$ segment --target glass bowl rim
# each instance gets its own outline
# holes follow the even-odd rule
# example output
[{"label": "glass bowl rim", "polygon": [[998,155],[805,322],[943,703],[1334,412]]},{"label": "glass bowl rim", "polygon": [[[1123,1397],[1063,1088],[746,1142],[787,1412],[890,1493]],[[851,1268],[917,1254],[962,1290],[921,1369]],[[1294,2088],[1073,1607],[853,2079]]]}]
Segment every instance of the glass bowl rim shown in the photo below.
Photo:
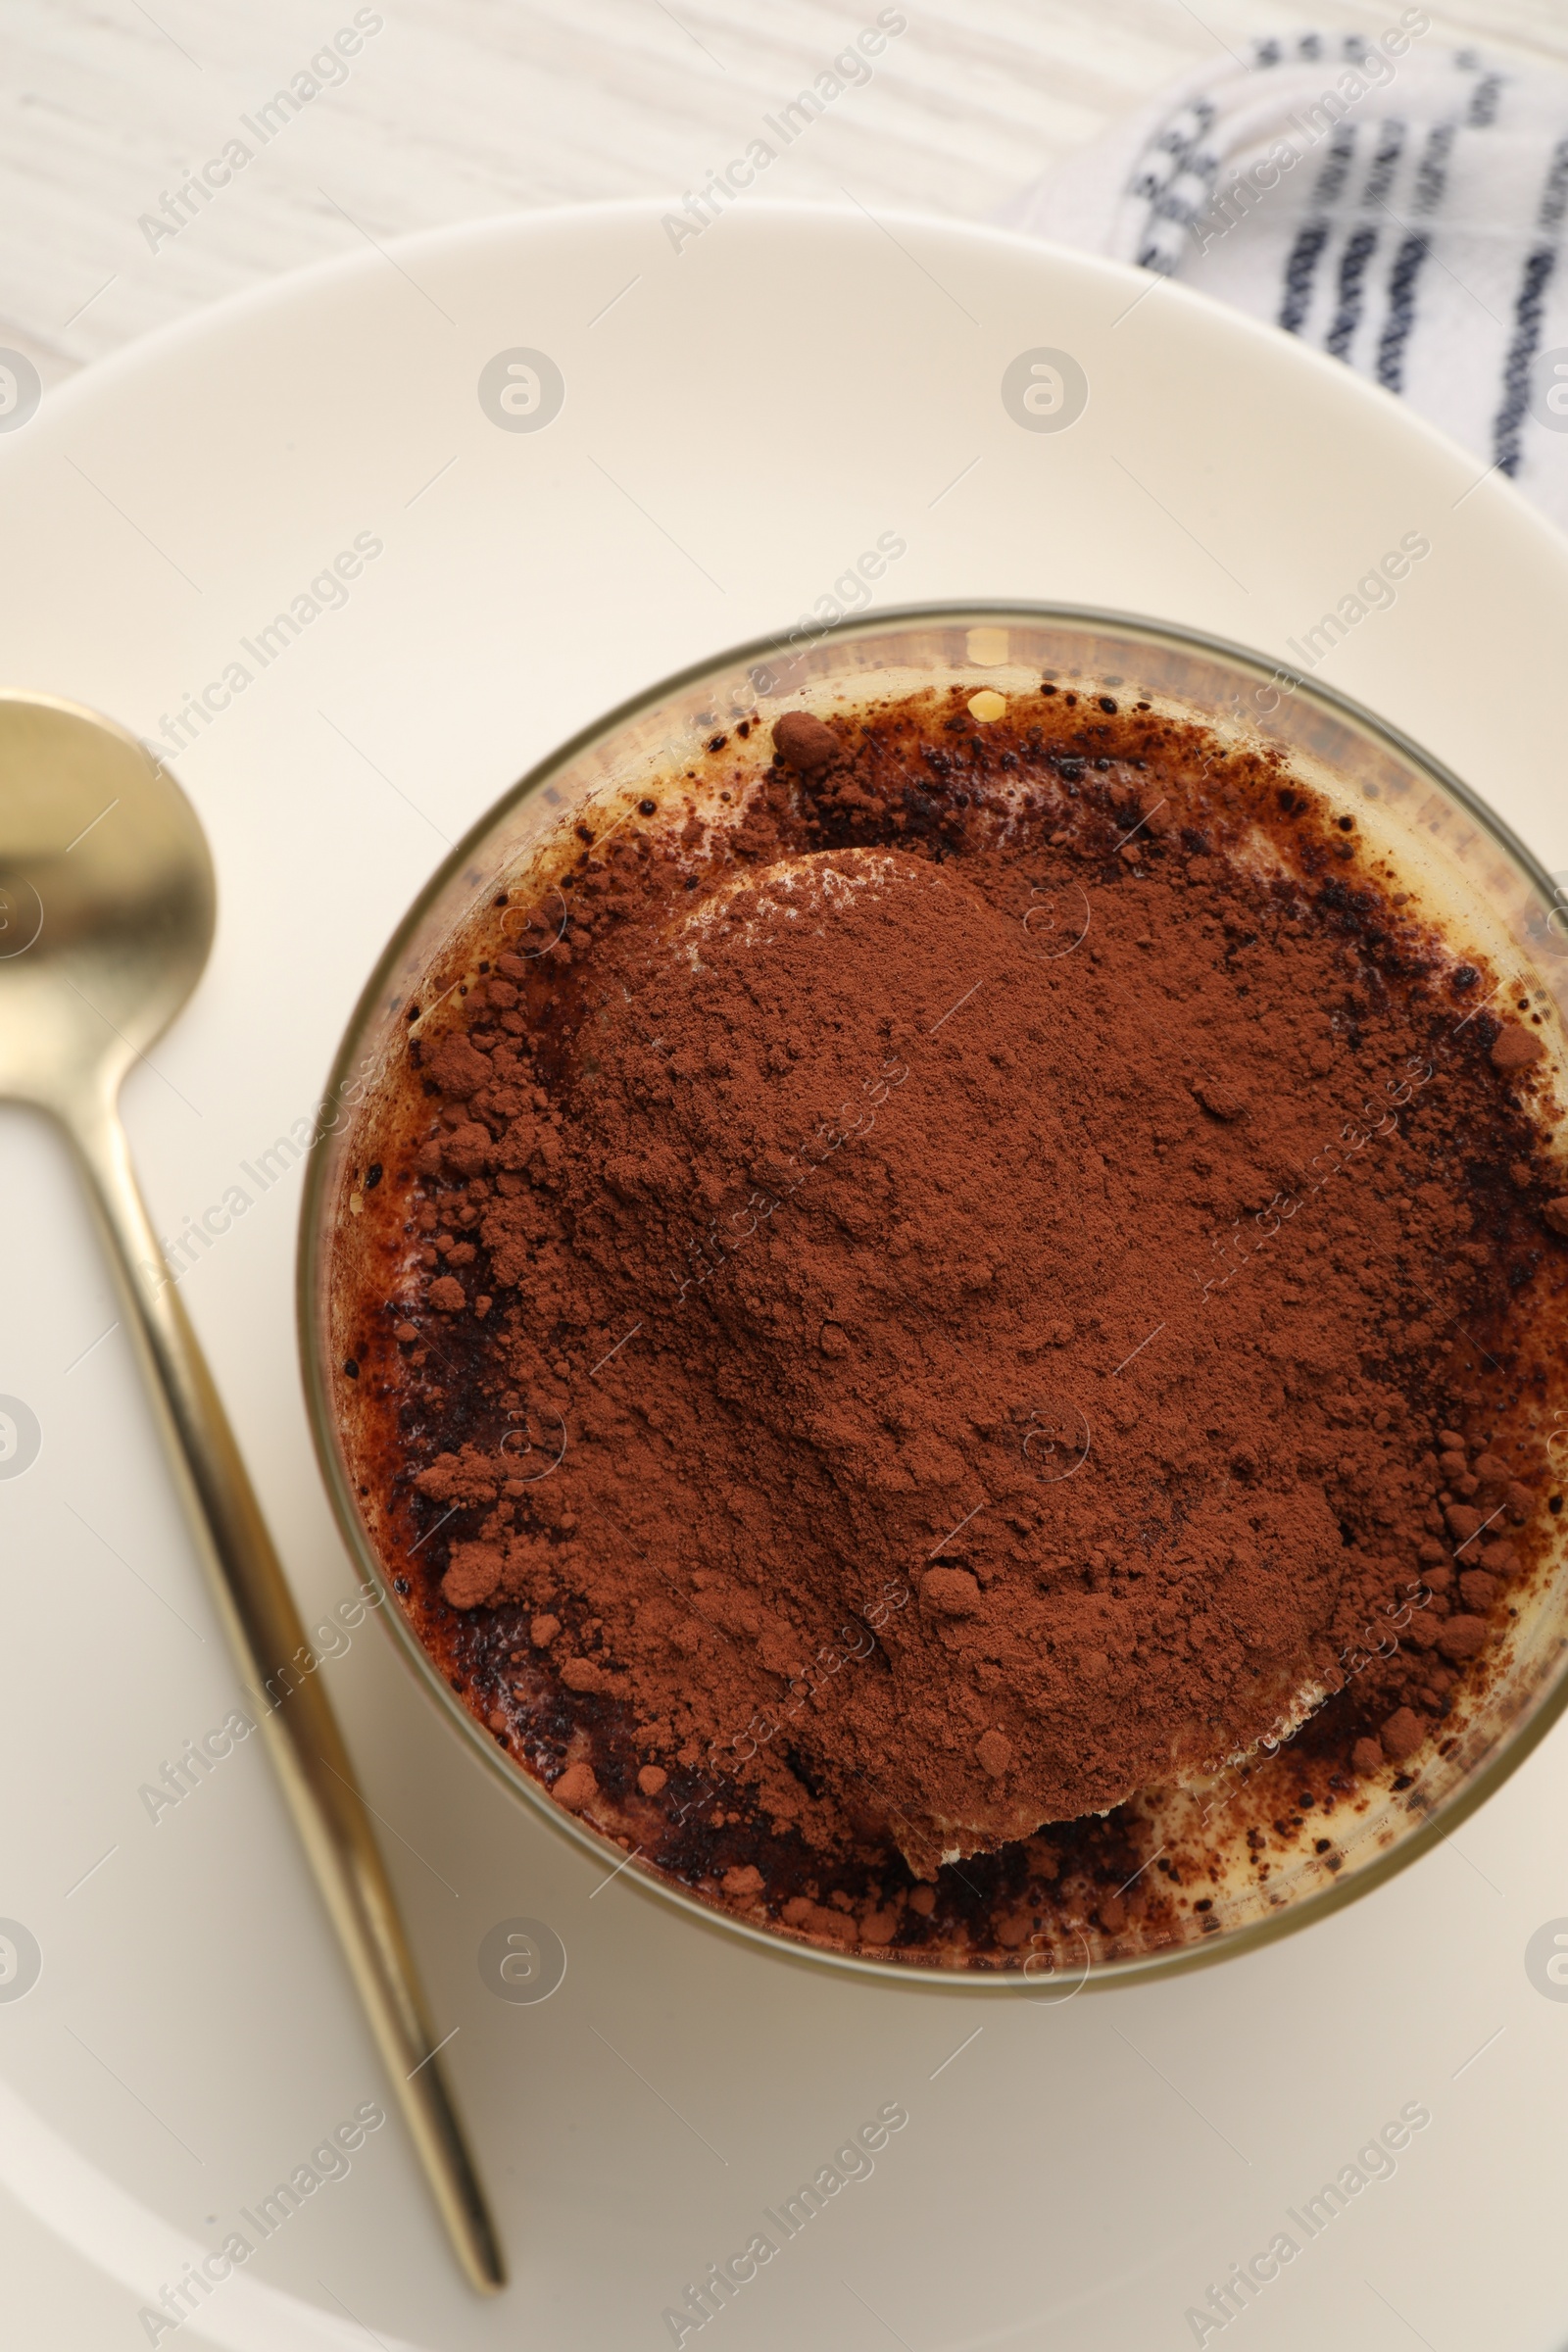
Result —
[{"label": "glass bowl rim", "polygon": [[[317,1339],[317,1305],[325,1266],[323,1215],[331,1152],[313,1151],[302,1197],[296,1267],[296,1316],[307,1415],[322,1479],[351,1558],[377,1592],[377,1610],[420,1687],[507,1790],[571,1844],[710,1932],[740,1939],[772,1958],[913,1989],[1006,1995],[1060,2006],[1080,1989],[1095,1991],[1217,1964],[1276,1941],[1356,1902],[1441,1844],[1510,1778],[1568,1709],[1568,1657],[1557,1664],[1528,1718],[1505,1734],[1495,1754],[1385,1851],[1280,1910],[1196,1942],[1092,1965],[1071,1990],[1055,1991],[1062,1976],[886,1959],[813,1945],[717,1909],[623,1852],[614,1839],[567,1812],[526,1770],[510,1760],[451,1689],[404,1615],[361,1520],[337,1446],[327,1368]],[[1401,730],[1333,687],[1211,632],[1119,610],[1066,602],[973,598],[887,607],[819,626],[804,643],[804,650],[914,628],[1006,622],[1103,629],[1178,652],[1196,653],[1317,704],[1439,785],[1507,856],[1548,907],[1558,901],[1550,876],[1511,827],[1470,785]],[[730,647],[662,676],[593,719],[534,763],[479,815],[434,868],[396,924],[356,1000],[331,1064],[323,1100],[339,1102],[352,1080],[355,1058],[410,945],[428,912],[505,817],[584,755],[666,701],[724,673],[767,664],[792,639],[777,631]]]}]

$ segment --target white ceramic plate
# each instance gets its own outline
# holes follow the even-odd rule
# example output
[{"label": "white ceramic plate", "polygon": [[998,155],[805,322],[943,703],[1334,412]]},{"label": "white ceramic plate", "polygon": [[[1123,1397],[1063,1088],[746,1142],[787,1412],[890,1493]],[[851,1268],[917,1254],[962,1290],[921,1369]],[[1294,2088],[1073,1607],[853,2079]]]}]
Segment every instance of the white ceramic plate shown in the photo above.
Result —
[{"label": "white ceramic plate", "polygon": [[[1407,533],[1430,542],[1390,606],[1348,620],[1321,674],[1413,735],[1489,797],[1551,868],[1568,867],[1559,745],[1568,548],[1493,478],[1351,375],[1219,309],[1117,268],[933,221],[749,206],[673,250],[655,206],[500,221],[365,254],[218,310],[89,373],[0,443],[0,674],[99,706],[151,737],[207,689],[174,763],[211,832],[223,896],[214,962],[191,1007],[129,1086],[126,1112],[156,1218],[170,1238],[207,1218],[183,1284],[312,1622],[350,1589],[309,1448],[296,1369],[290,1276],[301,1169],[276,1143],[305,1122],[364,973],[441,848],[558,738],[663,672],[859,590],[857,560],[897,541],[875,599],[1062,598],[1177,619],[1284,657]],[[325,1667],[375,1810],[515,2272],[500,2304],[480,2306],[458,2281],[395,2121],[308,2197],[179,2332],[222,2346],[632,2347],[672,2341],[664,2311],[748,2241],[886,2103],[908,2123],[707,2324],[728,2347],[1151,2347],[1196,2340],[1189,2309],[1284,2231],[1300,2250],[1244,2305],[1251,2347],[1559,2344],[1568,2318],[1559,2247],[1568,2007],[1527,1943],[1568,1906],[1568,1735],[1560,1729],[1459,1839],[1344,1915],[1227,1968],[1051,2007],[842,1982],[704,1932],[592,1867],[514,1807],[427,1708],[372,1621]],[[237,1697],[63,1150],[31,1117],[0,1113],[0,1388],[37,1415],[42,1450],[0,1488],[0,1745],[7,1788],[0,1910],[37,1938],[41,1979],[0,2009],[0,2241],[12,2340],[97,2348],[150,2340],[136,2314],[385,2084],[254,1743],[154,1820],[140,1791]],[[493,1998],[476,1965],[486,1932],[519,1915],[547,1921],[570,1956],[564,1983],[537,2006]],[[1039,351],[1070,354],[1087,378],[1088,408],[1058,431],[1019,423],[1002,379]],[[555,363],[564,405],[532,431],[527,376],[505,430],[480,404],[481,372],[520,349]],[[1427,2114],[1387,2179],[1351,2174],[1317,2233],[1291,2218],[1409,2105]],[[375,544],[341,600],[322,579],[341,551]]]}]

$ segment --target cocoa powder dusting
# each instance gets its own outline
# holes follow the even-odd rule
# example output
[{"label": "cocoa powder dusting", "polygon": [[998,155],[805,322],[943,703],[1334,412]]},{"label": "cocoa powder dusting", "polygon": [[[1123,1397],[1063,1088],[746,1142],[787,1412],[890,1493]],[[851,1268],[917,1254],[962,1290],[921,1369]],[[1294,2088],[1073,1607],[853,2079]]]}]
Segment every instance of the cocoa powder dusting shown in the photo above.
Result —
[{"label": "cocoa powder dusting", "polygon": [[1149,1863],[1148,1793],[1231,1767],[1258,1792],[1253,1857],[1422,1750],[1475,1675],[1560,1501],[1532,1427],[1560,1375],[1566,1213],[1537,1004],[1500,998],[1396,896],[1398,878],[1272,756],[1223,749],[1201,729],[1103,699],[1071,710],[1051,690],[985,726],[936,690],[846,718],[783,717],[768,750],[725,740],[614,825],[580,821],[551,869],[497,903],[432,977],[399,1081],[366,1115],[360,1160],[379,1167],[341,1260],[358,1377],[341,1408],[371,1527],[411,1620],[480,1721],[565,1804],[715,1903],[819,1941],[1013,1966],[1068,1922],[1153,1940],[1182,1874]]}]

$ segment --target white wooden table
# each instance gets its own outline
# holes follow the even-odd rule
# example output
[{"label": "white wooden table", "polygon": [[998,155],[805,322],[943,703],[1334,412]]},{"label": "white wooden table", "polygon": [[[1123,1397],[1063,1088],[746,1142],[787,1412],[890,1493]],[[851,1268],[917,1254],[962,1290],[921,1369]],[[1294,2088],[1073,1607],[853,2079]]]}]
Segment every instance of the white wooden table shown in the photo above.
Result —
[{"label": "white wooden table", "polygon": [[[368,10],[336,0],[3,0],[7,50],[0,157],[0,341],[27,352],[46,383],[204,304],[362,242],[508,210],[698,187],[878,15],[875,0],[384,0]],[[768,172],[769,195],[922,207],[977,220],[1165,81],[1224,46],[1308,24],[1376,29],[1399,12],[1328,0],[904,0],[909,27]],[[1436,35],[1568,63],[1568,12],[1559,0],[1462,0],[1457,10],[1431,6]],[[342,29],[352,48],[355,17],[380,20],[334,80],[289,118],[277,108],[265,144],[244,130]],[[160,236],[137,223],[238,134],[254,153],[174,233]]]}]

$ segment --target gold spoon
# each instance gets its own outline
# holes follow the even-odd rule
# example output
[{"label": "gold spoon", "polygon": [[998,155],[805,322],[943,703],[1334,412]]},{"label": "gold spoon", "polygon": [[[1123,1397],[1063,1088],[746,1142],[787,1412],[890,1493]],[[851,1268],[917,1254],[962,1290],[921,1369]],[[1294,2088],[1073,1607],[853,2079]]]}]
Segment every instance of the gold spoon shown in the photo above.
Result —
[{"label": "gold spoon", "polygon": [[140,1199],[117,1103],[122,1079],[182,1006],[205,966],[215,927],[215,878],[202,827],[182,792],[130,735],[92,711],[53,698],[0,692],[0,1095],[48,1111],[65,1128],[92,1197],[221,1620],[258,1710],[270,1751],[444,2221],[469,2280],[484,2293],[505,2283],[504,2261],[432,2039],[419,1985],[349,1757],[318,1675],[305,1678],[276,1705],[265,1693],[307,1638],[220,1398]]}]

